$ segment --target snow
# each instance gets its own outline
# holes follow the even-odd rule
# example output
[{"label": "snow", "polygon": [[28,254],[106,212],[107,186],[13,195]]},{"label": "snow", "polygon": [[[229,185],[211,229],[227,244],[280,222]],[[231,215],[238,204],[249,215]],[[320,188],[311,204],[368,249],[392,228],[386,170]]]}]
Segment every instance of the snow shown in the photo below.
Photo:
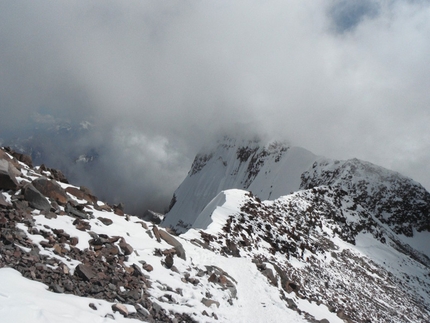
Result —
[{"label": "snow", "polygon": [[403,235],[399,236],[404,242],[408,244],[413,248],[421,252],[430,258],[430,232],[426,231],[418,232],[418,231],[414,229],[413,236],[414,237],[407,237]]},{"label": "snow", "polygon": [[[180,220],[186,225],[193,225],[197,217],[212,200],[222,191],[230,189],[245,189],[252,192],[262,199],[274,199],[298,190],[301,182],[301,174],[310,168],[318,157],[305,149],[298,147],[289,147],[278,144],[275,149],[269,145],[264,147],[255,142],[250,142],[238,140],[227,139],[220,143],[218,147],[204,156],[205,162],[202,170],[195,172],[190,172],[186,178],[175,192],[176,202],[163,221],[163,226],[167,227],[172,226],[180,232],[186,231],[178,224]],[[242,148],[248,148],[255,152],[245,161],[241,161],[237,151]],[[259,163],[254,162],[259,165],[256,174],[252,175],[250,171],[254,165],[252,160],[252,156],[259,156]]]},{"label": "snow", "polygon": [[[300,191],[300,175],[312,166],[317,157],[303,149],[294,147],[283,150],[271,150],[264,158],[258,173],[246,188],[265,200],[258,206],[257,213],[265,207],[279,216],[271,221],[272,227],[279,223],[300,233],[299,242],[320,243],[319,238],[326,238],[334,245],[314,251],[304,248],[302,256],[287,256],[279,251],[269,252],[272,247],[268,241],[262,240],[252,249],[239,248],[241,257],[222,256],[217,250],[215,241],[209,250],[195,244],[195,239],[201,240],[201,231],[219,237],[229,218],[243,215],[242,206],[251,199],[249,192],[244,190],[249,163],[238,160],[236,143],[229,146],[220,146],[205,165],[205,171],[190,174],[175,194],[178,200],[164,224],[175,225],[180,218],[191,228],[176,239],[183,245],[187,260],[174,256],[176,271],[166,268],[163,257],[157,256],[155,251],[173,248],[162,239],[159,243],[151,234],[153,225],[133,216],[119,216],[112,212],[95,210],[92,206],[84,206],[91,214],[87,221],[92,227],[87,231],[79,231],[73,224],[74,218],[66,215],[48,219],[38,211],[32,212],[34,223],[39,232],[60,229],[79,240],[76,247],[82,250],[91,249],[89,242],[94,234],[123,237],[133,248],[134,252],[126,258],[125,265],[139,265],[144,261],[154,269],[145,273],[151,283],[147,290],[151,300],[167,311],[186,313],[199,322],[308,322],[300,311],[314,316],[316,320],[326,319],[333,323],[344,322],[324,305],[319,305],[310,298],[301,298],[294,292],[287,293],[284,285],[273,286],[252,260],[258,255],[267,260],[267,268],[275,272],[274,264],[286,266],[290,278],[308,290],[306,295],[321,296],[315,286],[322,282],[315,280],[306,286],[295,274],[304,275],[318,269],[327,279],[357,288],[366,278],[374,281],[381,292],[375,299],[382,307],[392,307],[394,298],[387,297],[382,289],[403,289],[401,281],[425,302],[420,304],[429,304],[428,283],[428,267],[410,258],[399,246],[399,240],[429,256],[430,233],[414,231],[414,238],[395,235],[388,226],[376,221],[387,240],[384,244],[371,233],[358,233],[353,245],[342,240],[333,228],[340,229],[323,214],[311,214],[312,200],[305,198],[313,193],[309,190]],[[112,303],[101,300],[54,293],[47,290],[47,286],[27,279],[11,268],[2,268],[0,272],[0,322],[65,322],[112,322],[105,314],[112,315],[118,322],[134,322],[111,310]],[[43,248],[40,243],[44,240],[43,235],[30,233],[24,223],[16,224],[40,250],[40,254],[56,259],[54,265],[65,263],[72,274],[79,261],[54,253],[54,248]],[[353,200],[346,197],[340,201],[346,223],[357,223],[360,219],[358,213],[350,210]],[[227,287],[209,281],[209,268],[219,268],[227,276],[233,286]],[[308,225],[311,216],[321,216],[321,226],[313,228],[306,234],[296,224]],[[318,163],[329,169],[337,169],[337,162],[319,159]],[[264,231],[251,222],[252,230],[239,232],[246,236]],[[378,185],[379,173],[368,178],[372,190]],[[24,170],[23,181],[40,176],[30,170]],[[299,312],[289,309],[283,297],[289,298],[297,305]],[[291,204],[290,213],[276,213],[276,208]],[[88,203],[69,194],[69,198],[82,206]],[[208,307],[201,302],[205,297],[217,302]],[[112,225],[104,225],[98,217],[112,219]],[[194,284],[185,280],[186,275],[199,280]],[[1,192],[10,204],[10,193]],[[99,310],[91,310],[88,303],[94,303]],[[320,197],[328,204],[334,201],[327,197]],[[334,298],[340,290],[329,290]],[[125,304],[130,312],[136,311],[133,306]],[[74,185],[59,183],[64,188]],[[345,272],[347,266],[356,270]],[[356,210],[364,211],[359,205]],[[270,229],[272,234],[280,233]],[[386,284],[388,272],[390,281]],[[323,299],[329,305],[331,300]],[[314,172],[322,171],[317,167]],[[327,185],[327,192],[332,193]],[[105,203],[98,201],[99,206]]]},{"label": "snow", "polygon": [[[101,300],[62,294],[56,294],[47,290],[47,286],[41,283],[29,280],[21,276],[21,274],[13,269],[9,268],[0,268],[0,314],[1,322],[6,323],[50,323],[54,322],[61,323],[97,323],[112,322],[112,319],[104,317],[107,314],[111,314],[114,318],[116,322],[141,322],[141,321],[125,318],[121,315],[112,311],[111,307],[113,303],[111,303]],[[97,308],[96,312],[88,306],[92,302]]]}]

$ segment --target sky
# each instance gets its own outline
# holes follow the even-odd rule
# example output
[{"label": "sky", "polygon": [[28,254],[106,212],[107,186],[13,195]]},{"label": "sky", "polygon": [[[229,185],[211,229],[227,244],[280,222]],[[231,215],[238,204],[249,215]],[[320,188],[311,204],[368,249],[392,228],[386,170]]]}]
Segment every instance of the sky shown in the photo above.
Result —
[{"label": "sky", "polygon": [[[93,130],[78,142],[62,143],[66,145],[103,147],[103,162],[96,173],[103,180],[91,179],[102,194],[112,198],[113,191],[128,203],[139,200],[139,208],[149,207],[161,210],[187,173],[195,154],[203,147],[212,143],[220,134],[240,127],[251,130],[268,138],[288,141],[323,156],[340,159],[356,157],[402,173],[430,188],[430,2],[414,0],[374,0],[208,1],[112,1],[14,1],[0,0],[0,139],[31,135],[36,123],[54,123],[59,120],[77,123],[90,120]],[[51,155],[62,157],[52,150]]]}]

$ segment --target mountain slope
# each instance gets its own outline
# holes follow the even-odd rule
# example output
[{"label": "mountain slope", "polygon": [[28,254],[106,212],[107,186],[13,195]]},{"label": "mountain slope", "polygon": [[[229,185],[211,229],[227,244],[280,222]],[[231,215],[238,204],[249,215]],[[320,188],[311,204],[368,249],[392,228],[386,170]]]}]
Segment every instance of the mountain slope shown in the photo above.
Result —
[{"label": "mountain slope", "polygon": [[[0,315],[5,322],[31,321],[45,323],[56,317],[58,322],[101,322],[135,320],[150,322],[335,322],[430,322],[430,259],[421,249],[430,238],[430,234],[423,224],[429,221],[427,210],[428,193],[417,183],[398,174],[359,160],[341,162],[317,158],[308,152],[278,145],[273,149],[238,146],[232,143],[228,149],[220,147],[220,152],[229,152],[226,168],[231,161],[234,165],[222,179],[212,177],[218,188],[227,183],[239,183],[269,196],[280,193],[289,176],[293,181],[296,192],[263,201],[253,193],[239,189],[222,190],[213,196],[203,195],[209,202],[196,201],[202,210],[192,215],[192,224],[185,233],[175,236],[168,230],[124,213],[120,205],[110,206],[98,200],[88,189],[68,184],[61,172],[44,167],[31,167],[31,160],[10,151],[0,150],[0,283]],[[213,156],[190,172],[190,178],[199,174],[202,186],[190,191],[199,192],[206,187],[211,194],[214,187],[202,181],[210,179],[214,168],[219,166]],[[304,164],[282,175],[283,168],[294,165],[293,160],[310,163],[304,171]],[[409,199],[407,208],[395,201]],[[19,291],[12,289],[13,285],[22,287]],[[38,293],[38,299],[28,293]]]},{"label": "mountain slope", "polygon": [[252,141],[236,139],[226,137],[220,141],[214,150],[207,153],[198,154],[195,159],[187,177],[175,192],[169,211],[163,222],[163,226],[172,227],[179,232],[183,232],[193,224],[197,216],[203,209],[220,191],[232,188],[246,189],[253,192],[263,199],[277,198],[299,189],[301,182],[300,176],[313,164],[317,157],[305,149],[297,147],[291,147],[277,142],[264,146],[257,140]]},{"label": "mountain slope", "polygon": [[401,241],[395,233],[381,226],[373,216],[348,196],[327,186],[321,186],[310,190],[300,191],[273,201],[262,201],[248,192],[233,190],[223,191],[198,218],[198,223],[209,223],[205,228],[191,229],[181,236],[218,253],[229,256],[253,259],[254,264],[273,286],[277,287],[280,295],[292,310],[299,308],[303,301],[324,305],[346,322],[428,322],[430,318],[430,259]]},{"label": "mountain slope", "polygon": [[274,287],[270,285],[249,258],[231,259],[198,246],[180,237],[174,237],[166,231],[136,217],[124,214],[119,206],[110,206],[100,201],[85,188],[71,185],[54,178],[58,171],[37,167],[33,168],[19,161],[10,154],[0,149],[0,164],[4,166],[0,175],[0,296],[0,314],[3,322],[53,322],[97,322],[124,321],[129,319],[150,322],[275,322],[307,322],[298,312],[287,308]]}]

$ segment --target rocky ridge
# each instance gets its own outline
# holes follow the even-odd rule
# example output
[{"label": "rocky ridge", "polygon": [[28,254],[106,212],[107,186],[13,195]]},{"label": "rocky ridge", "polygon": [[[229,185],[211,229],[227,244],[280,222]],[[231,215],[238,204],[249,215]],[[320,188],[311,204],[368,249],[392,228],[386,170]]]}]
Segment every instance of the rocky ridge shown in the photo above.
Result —
[{"label": "rocky ridge", "polygon": [[[231,215],[224,217],[222,232],[218,230],[211,230],[211,224],[207,229],[189,232],[182,236],[215,252],[226,256],[250,258],[269,282],[278,288],[281,296],[291,309],[298,309],[297,302],[302,299],[325,305],[345,322],[425,322],[430,320],[430,259],[399,240],[395,233],[380,226],[367,210],[356,204],[354,199],[328,186],[323,186],[305,191],[301,191],[272,201],[262,201],[250,193],[244,192],[242,201],[236,210],[230,210]],[[219,223],[217,207],[210,216]],[[368,253],[362,251],[368,248]],[[373,261],[372,256],[378,259]]]},{"label": "rocky ridge", "polygon": [[[416,183],[397,174],[360,161],[339,162],[319,159],[293,179],[302,190],[265,202],[249,191],[233,189],[219,192],[199,213],[186,233],[176,236],[170,231],[152,223],[124,213],[122,205],[108,205],[100,201],[87,188],[70,185],[62,173],[44,166],[32,167],[30,159],[8,150],[0,150],[0,268],[9,267],[18,271],[26,278],[44,283],[49,290],[58,294],[71,294],[88,299],[88,307],[101,318],[120,320],[124,318],[152,322],[258,322],[262,321],[311,322],[430,322],[430,260],[427,254],[407,243],[428,233],[423,223],[427,222],[426,203],[428,193]],[[282,160],[292,148],[281,150],[278,145],[274,153],[251,159],[259,150],[243,153],[236,164],[230,160],[226,163],[241,173],[251,160],[265,159],[249,187],[271,178],[268,160],[280,165],[294,165],[290,154],[289,164]],[[410,204],[418,205],[413,214],[421,212],[420,216],[408,218],[408,226],[400,225],[402,207],[391,203],[401,198],[410,200]],[[372,196],[380,191],[382,195],[376,195],[386,206],[371,202]],[[228,150],[236,156],[239,149],[231,144]],[[99,300],[108,301],[111,305],[107,311]],[[203,167],[191,177],[202,175],[207,169]],[[411,226],[412,238],[402,228]],[[216,162],[224,170],[225,164]]]},{"label": "rocky ridge", "polygon": [[[68,184],[60,172],[44,167],[31,168],[31,163],[25,164],[12,155],[10,150],[4,149],[0,151],[0,161],[4,166],[0,175],[0,229],[0,268],[9,267],[18,271],[26,278],[44,283],[52,292],[94,298],[88,306],[97,312],[97,300],[102,299],[112,303],[111,312],[99,314],[112,319],[119,314],[125,317],[151,322],[195,322],[190,308],[189,313],[165,309],[161,304],[178,304],[189,300],[181,293],[188,288],[179,286],[183,285],[197,286],[202,279],[210,280],[216,275],[227,275],[222,269],[212,266],[199,268],[186,261],[186,255],[181,243],[166,231],[150,223],[125,214],[120,205],[111,206],[101,202],[85,187],[76,187]],[[211,305],[220,302],[210,299],[211,289],[223,288],[221,283],[216,282],[206,290],[202,290],[201,303],[207,310],[197,316],[207,315],[216,320],[217,315],[210,310]],[[174,289],[150,275],[158,270],[157,276],[175,274],[178,287]],[[140,250],[129,243],[130,239],[136,241],[140,236],[144,236],[135,245],[147,245]],[[124,226],[131,231],[117,232]],[[233,286],[229,279],[225,278],[224,285],[227,280]]]}]

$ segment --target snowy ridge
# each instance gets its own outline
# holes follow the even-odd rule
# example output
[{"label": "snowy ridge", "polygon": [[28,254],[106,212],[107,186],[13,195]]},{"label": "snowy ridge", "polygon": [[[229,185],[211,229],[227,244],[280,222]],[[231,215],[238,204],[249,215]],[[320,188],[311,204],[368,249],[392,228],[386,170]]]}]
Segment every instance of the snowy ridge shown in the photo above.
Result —
[{"label": "snowy ridge", "polygon": [[[96,198],[88,189],[69,184],[60,171],[43,167],[32,167],[28,157],[0,150],[0,313],[3,322],[51,322],[55,316],[57,322],[102,322],[136,320],[148,322],[336,322],[430,322],[430,262],[426,242],[430,241],[430,234],[425,224],[427,220],[428,193],[417,183],[398,174],[359,160],[340,162],[316,157],[307,151],[278,145],[262,147],[256,142],[237,146],[235,141],[220,144],[218,153],[206,158],[197,157],[183,188],[178,188],[176,205],[186,211],[186,192],[192,206],[201,208],[194,215],[184,214],[182,226],[178,217],[178,227],[189,230],[178,236],[152,223],[124,213],[120,205],[108,205]],[[246,186],[259,194],[241,189],[216,190],[234,183]],[[271,199],[285,188],[295,186],[295,192]],[[262,192],[268,196],[265,201],[257,197]],[[162,218],[151,214],[147,217],[158,221]],[[408,208],[398,201],[408,199]],[[194,195],[206,191],[200,200]],[[407,226],[402,223],[402,215],[406,216]],[[40,296],[36,299],[30,295],[36,292]],[[213,172],[217,167],[224,172]],[[12,286],[20,286],[19,292]]]},{"label": "snowy ridge", "polygon": [[179,232],[184,232],[188,228],[192,226],[198,215],[219,192],[232,188],[245,189],[253,192],[263,199],[274,199],[298,190],[301,183],[301,174],[307,170],[317,158],[314,154],[302,148],[296,147],[290,147],[282,143],[274,142],[265,146],[258,140],[242,140],[224,137],[213,151],[197,155],[187,177],[175,192],[170,208],[163,222],[163,226],[173,228]]},{"label": "snowy ridge", "polygon": [[430,320],[430,263],[420,261],[413,253],[420,253],[401,242],[395,234],[378,225],[378,221],[362,207],[355,204],[354,199],[327,186],[323,186],[282,197],[273,201],[262,201],[248,192],[235,190],[220,193],[237,199],[236,209],[232,208],[232,201],[228,202],[228,208],[221,204],[213,208],[210,225],[204,230],[191,229],[181,236],[221,255],[252,259],[256,266],[272,285],[278,288],[280,297],[284,299],[289,308],[297,310],[306,317],[306,311],[299,306],[304,300],[310,303],[322,304],[346,322],[426,322]]},{"label": "snowy ridge", "polygon": [[[175,237],[153,224],[123,213],[120,206],[110,206],[98,200],[87,189],[62,182],[53,178],[57,171],[38,167],[32,168],[0,150],[0,158],[10,171],[0,174],[0,185],[5,185],[5,177],[14,182],[17,188],[0,190],[0,314],[3,322],[86,322],[136,321],[155,322],[307,322],[303,316],[287,307],[274,286],[270,285],[249,258],[227,258],[180,237]],[[325,308],[317,308],[314,315],[328,317],[332,314]],[[233,204],[224,212],[229,213]],[[237,199],[230,198],[232,204]]]},{"label": "snowy ridge", "polygon": [[430,194],[418,183],[400,174],[366,162],[355,159],[344,161],[335,161],[327,159],[321,159],[313,164],[312,168],[303,174],[301,188],[307,189],[324,185],[328,185],[344,192],[354,198],[355,202],[365,207],[374,214],[376,218],[396,232],[409,237],[413,236],[414,229],[420,231],[430,231]]}]

